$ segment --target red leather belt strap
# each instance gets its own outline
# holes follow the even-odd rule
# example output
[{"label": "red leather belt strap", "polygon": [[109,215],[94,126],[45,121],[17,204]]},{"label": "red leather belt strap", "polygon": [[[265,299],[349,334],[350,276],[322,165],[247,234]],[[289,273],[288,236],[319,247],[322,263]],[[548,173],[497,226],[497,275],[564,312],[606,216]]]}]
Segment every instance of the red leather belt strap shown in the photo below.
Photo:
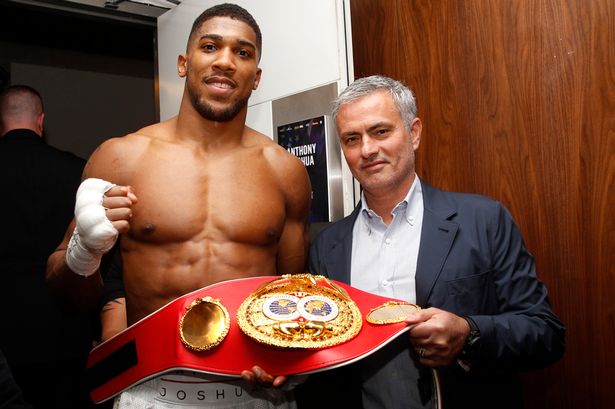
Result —
[{"label": "red leather belt strap", "polygon": [[[357,336],[342,344],[319,350],[285,349],[265,345],[252,340],[241,331],[236,322],[236,312],[245,298],[263,284],[280,277],[274,276],[263,276],[222,282],[200,289],[176,299],[95,348],[90,353],[87,364],[91,389],[91,396],[94,402],[100,403],[143,381],[173,370],[184,369],[207,373],[239,376],[242,371],[257,365],[274,375],[304,374],[329,369],[356,361],[377,350],[408,329],[404,323],[374,325],[365,321],[365,315],[372,309],[392,299],[368,293],[339,282],[334,283],[346,290],[363,315],[363,326]],[[230,330],[221,344],[210,350],[198,352],[186,348],[179,339],[179,323],[188,306],[196,299],[207,296],[218,298],[230,314]]]}]

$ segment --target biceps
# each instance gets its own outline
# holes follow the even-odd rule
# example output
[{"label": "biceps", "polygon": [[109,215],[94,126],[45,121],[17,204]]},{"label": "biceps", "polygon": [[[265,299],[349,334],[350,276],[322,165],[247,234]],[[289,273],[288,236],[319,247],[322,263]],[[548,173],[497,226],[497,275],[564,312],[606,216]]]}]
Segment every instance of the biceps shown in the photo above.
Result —
[{"label": "biceps", "polygon": [[278,244],[277,265],[278,274],[289,274],[304,273],[306,268],[307,254],[309,243],[309,232],[306,221],[288,221],[285,226],[281,237]]},{"label": "biceps", "polygon": [[101,339],[103,342],[127,327],[127,318],[125,306],[125,298],[118,298],[105,304],[100,313],[101,325]]}]

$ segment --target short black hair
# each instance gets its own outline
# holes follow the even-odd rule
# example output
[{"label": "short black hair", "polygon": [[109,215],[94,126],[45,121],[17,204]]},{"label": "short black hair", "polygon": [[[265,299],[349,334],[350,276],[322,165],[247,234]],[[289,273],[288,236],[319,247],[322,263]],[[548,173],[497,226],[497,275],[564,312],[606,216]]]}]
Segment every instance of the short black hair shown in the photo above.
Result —
[{"label": "short black hair", "polygon": [[199,30],[203,23],[212,18],[217,17],[227,17],[244,22],[252,28],[256,36],[256,47],[260,58],[262,51],[262,35],[259,26],[251,14],[245,9],[235,4],[229,3],[223,3],[207,9],[196,18],[194,22],[188,39],[188,43],[190,42],[197,31]]}]

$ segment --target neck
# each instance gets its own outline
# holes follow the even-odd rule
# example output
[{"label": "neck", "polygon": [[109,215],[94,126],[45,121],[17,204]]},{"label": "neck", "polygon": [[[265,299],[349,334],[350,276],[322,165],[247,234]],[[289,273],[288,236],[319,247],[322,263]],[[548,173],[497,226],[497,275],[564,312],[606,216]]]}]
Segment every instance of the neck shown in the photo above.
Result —
[{"label": "neck", "polygon": [[363,191],[368,207],[381,217],[384,223],[388,225],[392,222],[393,217],[391,213],[395,206],[405,198],[409,191],[413,183],[416,176],[413,172],[411,176],[407,181],[392,189],[386,190],[375,191],[367,189]]},{"label": "neck", "polygon": [[245,122],[247,114],[247,106],[230,121],[224,122],[211,121],[201,116],[199,112],[194,109],[191,104],[184,99],[177,118],[177,138],[189,141],[193,141],[199,145],[211,148],[229,146],[234,146],[241,142],[246,128]]}]

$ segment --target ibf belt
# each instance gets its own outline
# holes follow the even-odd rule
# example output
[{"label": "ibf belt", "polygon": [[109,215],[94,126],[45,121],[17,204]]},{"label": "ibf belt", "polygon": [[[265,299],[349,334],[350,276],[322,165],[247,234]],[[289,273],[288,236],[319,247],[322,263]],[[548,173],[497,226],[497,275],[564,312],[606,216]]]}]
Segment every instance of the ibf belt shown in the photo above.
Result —
[{"label": "ibf belt", "polygon": [[267,345],[286,348],[305,348],[310,349],[325,348],[340,344],[354,338],[359,332],[362,326],[362,314],[357,306],[344,289],[325,277],[306,274],[284,276],[263,285],[243,301],[237,312],[237,322],[241,330],[252,339]]},{"label": "ibf belt", "polygon": [[358,360],[377,350],[408,329],[403,320],[419,308],[415,305],[365,292],[325,277],[301,274],[280,276],[266,276],[226,281],[209,286],[180,297],[93,349],[87,363],[91,397],[97,403],[107,400],[136,384],[174,370],[189,370],[210,374],[240,376],[242,371],[258,365],[273,375],[307,374],[344,365]]}]

